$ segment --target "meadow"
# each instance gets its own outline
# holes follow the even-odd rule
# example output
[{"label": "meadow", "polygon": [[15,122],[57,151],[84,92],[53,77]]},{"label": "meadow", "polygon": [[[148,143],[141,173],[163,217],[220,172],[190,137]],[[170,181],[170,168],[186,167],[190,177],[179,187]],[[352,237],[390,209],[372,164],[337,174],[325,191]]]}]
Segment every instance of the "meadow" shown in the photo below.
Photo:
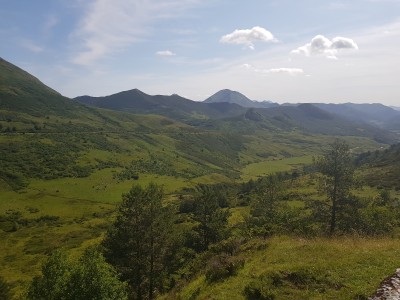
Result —
[{"label": "meadow", "polygon": [[[151,182],[162,184],[166,193],[166,202],[179,204],[177,196],[184,189],[193,188],[197,183],[213,184],[220,182],[232,183],[232,180],[222,174],[215,173],[189,179],[180,177],[146,173],[140,174],[138,179],[121,180],[115,175],[123,171],[123,167],[99,169],[90,175],[82,178],[32,179],[26,188],[15,191],[5,184],[1,186],[2,199],[11,201],[0,201],[0,214],[1,238],[4,242],[0,244],[0,275],[12,283],[13,291],[16,297],[21,294],[32,277],[39,274],[42,263],[53,250],[64,247],[74,256],[81,254],[88,246],[100,242],[112,219],[115,209],[121,199],[121,194],[128,192],[133,183],[145,186]],[[385,275],[389,275],[393,268],[400,263],[397,259],[400,242],[390,237],[373,239],[354,236],[334,239],[280,236],[267,240],[259,240],[253,245],[241,246],[247,248],[240,255],[245,261],[244,267],[237,275],[223,282],[209,285],[202,274],[176,295],[184,299],[191,299],[192,295],[201,299],[207,299],[213,295],[215,299],[244,299],[243,288],[267,274],[273,272],[288,272],[299,270],[317,270],[317,275],[337,281],[341,288],[332,290],[330,285],[324,288],[323,293],[311,286],[306,288],[293,287],[292,283],[286,283],[284,289],[287,297],[295,299],[300,294],[309,297],[303,299],[334,299],[338,296],[342,299],[358,294],[368,295]],[[302,167],[311,163],[313,156],[303,156],[290,158],[268,159],[250,164],[241,169],[241,177],[237,182],[244,182],[277,172],[301,172]],[[292,207],[304,207],[303,199],[319,199],[323,197],[309,178],[305,176],[287,193],[293,195],[288,202]],[[245,220],[249,212],[248,206],[237,206],[231,208],[230,226],[234,227]],[[361,196],[375,197],[380,192],[375,188],[364,187],[356,192]],[[84,161],[94,157],[105,159],[110,153],[95,151],[89,151]],[[335,260],[329,259],[335,254]]]}]

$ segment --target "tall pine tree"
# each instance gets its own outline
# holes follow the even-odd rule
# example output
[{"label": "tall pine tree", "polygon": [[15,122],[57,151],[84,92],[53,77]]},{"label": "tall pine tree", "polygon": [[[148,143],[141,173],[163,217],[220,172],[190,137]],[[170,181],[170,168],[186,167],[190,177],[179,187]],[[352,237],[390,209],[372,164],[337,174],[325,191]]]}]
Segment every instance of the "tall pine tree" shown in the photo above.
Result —
[{"label": "tall pine tree", "polygon": [[225,196],[212,186],[202,185],[198,185],[194,198],[195,202],[195,208],[193,216],[194,221],[198,222],[198,225],[193,229],[198,233],[200,240],[200,250],[203,251],[207,250],[210,244],[217,242],[223,239],[225,235],[228,222],[228,218],[230,214],[228,210],[223,210],[219,205],[219,203],[227,202],[223,199]]},{"label": "tall pine tree", "polygon": [[173,219],[173,215],[171,211],[168,207],[163,207],[162,200],[164,195],[161,187],[155,184],[149,184],[145,189],[138,185],[134,185],[130,191],[122,196],[123,200],[118,209],[118,213],[116,219],[111,228],[107,233],[103,243],[105,250],[105,258],[122,274],[122,278],[127,281],[131,288],[131,293],[130,297],[133,299],[153,299],[156,291],[162,289],[163,281],[165,278],[165,267],[163,261],[167,251],[171,232],[171,223]]},{"label": "tall pine tree", "polygon": [[322,173],[323,177],[323,186],[331,205],[331,210],[329,229],[330,234],[334,234],[336,230],[338,214],[345,205],[349,202],[351,188],[355,185],[354,174],[354,167],[350,151],[349,145],[344,141],[337,139],[331,144],[329,149],[324,154],[324,155],[315,161],[318,171]]}]

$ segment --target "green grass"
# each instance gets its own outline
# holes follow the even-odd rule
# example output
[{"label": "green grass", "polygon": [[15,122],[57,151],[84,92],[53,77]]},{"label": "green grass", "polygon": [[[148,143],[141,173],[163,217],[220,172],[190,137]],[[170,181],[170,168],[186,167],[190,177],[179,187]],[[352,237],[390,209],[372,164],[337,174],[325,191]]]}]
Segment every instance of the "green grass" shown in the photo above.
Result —
[{"label": "green grass", "polygon": [[[139,180],[118,181],[112,177],[116,169],[102,169],[85,178],[63,178],[48,180],[32,180],[29,186],[25,189],[17,192],[3,186],[1,190],[0,216],[9,216],[14,212],[21,213],[20,220],[30,220],[29,225],[25,226],[20,225],[15,232],[6,232],[0,229],[0,275],[7,279],[14,287],[13,292],[20,294],[25,283],[38,273],[45,256],[55,249],[62,247],[80,253],[88,245],[98,241],[108,226],[116,205],[120,202],[122,193],[127,193],[133,184],[146,185],[151,182],[156,182],[163,185],[167,194],[174,193],[184,187],[192,185],[186,179],[150,174],[141,175]],[[58,217],[57,221],[53,223],[39,223],[34,221],[47,216]],[[13,222],[0,222],[1,228],[6,229],[12,228]]]},{"label": "green grass", "polygon": [[300,272],[305,272],[321,280],[326,285],[313,290],[312,285],[308,287],[298,286],[292,282],[286,282],[279,286],[272,285],[268,287],[275,292],[277,300],[284,299],[357,299],[357,296],[369,296],[375,291],[381,280],[394,273],[395,269],[400,265],[400,241],[396,239],[384,238],[380,239],[370,238],[366,239],[355,237],[348,237],[328,239],[323,238],[307,239],[284,237],[275,237],[268,240],[254,240],[244,245],[242,251],[239,255],[245,259],[245,265],[236,276],[230,277],[220,282],[209,284],[205,281],[204,275],[200,275],[194,279],[170,299],[190,299],[195,295],[192,299],[245,299],[243,292],[246,286],[253,282],[276,273],[284,274]]},{"label": "green grass", "polygon": [[255,163],[250,164],[245,167],[241,170],[242,175],[241,177],[243,181],[246,181],[274,173],[278,172],[291,171],[295,169],[300,169],[301,171],[302,166],[312,163],[312,156],[300,156],[302,157],[283,158],[272,160],[267,160]]}]

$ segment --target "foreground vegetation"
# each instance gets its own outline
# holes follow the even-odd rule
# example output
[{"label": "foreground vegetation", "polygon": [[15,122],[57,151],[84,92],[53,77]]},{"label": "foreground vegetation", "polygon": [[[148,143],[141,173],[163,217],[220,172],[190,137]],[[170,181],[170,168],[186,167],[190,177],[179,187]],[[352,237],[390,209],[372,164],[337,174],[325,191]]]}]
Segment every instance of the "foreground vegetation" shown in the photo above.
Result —
[{"label": "foreground vegetation", "polygon": [[[82,205],[85,201],[74,202],[55,191],[48,196],[49,201],[41,209],[30,205],[9,211],[2,217],[3,239],[8,242],[2,245],[3,263],[2,276],[7,279],[6,289],[11,288],[14,297],[26,296],[35,300],[41,288],[24,286],[37,274],[46,256],[62,246],[69,251],[73,261],[79,258],[88,246],[102,244],[101,250],[110,264],[103,267],[110,274],[96,280],[111,282],[107,276],[116,280],[114,286],[126,281],[130,299],[151,299],[158,297],[169,299],[208,299],[212,294],[215,299],[337,299],[364,299],[371,294],[382,279],[391,274],[398,261],[400,243],[397,238],[400,218],[399,197],[394,191],[373,189],[366,187],[348,190],[338,193],[335,226],[332,230],[332,200],[329,188],[320,189],[324,178],[310,168],[273,174],[244,183],[223,183],[215,185],[197,185],[165,198],[162,187],[137,180],[137,184],[124,196],[115,217],[112,216],[116,202],[110,194],[88,203],[86,216]],[[94,259],[85,259],[89,264],[102,259],[91,252]],[[72,275],[75,267],[70,261],[58,257],[58,261],[70,262]],[[48,277],[43,269],[43,279],[35,279],[37,285]],[[322,159],[314,165],[323,171]],[[80,218],[73,217],[79,207]],[[63,211],[63,215],[45,214]],[[120,189],[129,189],[129,185],[123,184]],[[48,206],[53,200],[57,206]],[[79,274],[86,271],[76,269]],[[66,200],[63,207],[61,199]]]},{"label": "foreground vegetation", "polygon": [[392,274],[395,266],[399,265],[399,239],[385,238],[365,238],[357,236],[326,238],[306,238],[282,236],[276,236],[266,240],[262,239],[254,239],[240,246],[235,255],[236,259],[241,259],[245,261],[242,267],[232,276],[213,282],[207,281],[207,273],[200,273],[182,288],[173,291],[163,299],[313,299],[366,299],[375,291],[382,279]]}]

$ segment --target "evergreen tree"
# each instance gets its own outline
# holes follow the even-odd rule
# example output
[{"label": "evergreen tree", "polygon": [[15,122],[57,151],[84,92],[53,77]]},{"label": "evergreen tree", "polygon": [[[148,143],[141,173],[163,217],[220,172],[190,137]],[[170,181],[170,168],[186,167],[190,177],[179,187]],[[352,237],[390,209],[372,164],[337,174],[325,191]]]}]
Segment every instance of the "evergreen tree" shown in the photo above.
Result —
[{"label": "evergreen tree", "polygon": [[154,184],[149,184],[145,189],[138,185],[134,185],[128,193],[123,195],[123,200],[118,209],[118,214],[114,223],[108,232],[103,243],[106,259],[121,272],[124,280],[127,280],[131,288],[131,298],[136,299],[153,299],[154,295],[157,290],[162,290],[164,280],[166,276],[164,260],[168,247],[171,231],[172,213],[169,208],[162,205],[163,191],[161,187]]},{"label": "evergreen tree", "polygon": [[253,228],[257,234],[265,237],[270,234],[274,232],[274,227],[278,226],[277,214],[277,210],[279,203],[281,199],[283,187],[283,179],[277,174],[272,174],[262,179],[259,183],[255,197],[251,207],[251,218],[250,222]]},{"label": "evergreen tree", "polygon": [[198,234],[200,238],[200,250],[203,251],[207,250],[210,244],[220,241],[224,238],[228,221],[229,211],[220,208],[219,203],[227,202],[222,199],[225,196],[212,186],[203,185],[199,185],[194,198],[195,202],[195,208],[193,216],[194,221],[199,223],[194,229]]},{"label": "evergreen tree", "polygon": [[331,144],[329,149],[325,152],[323,156],[319,158],[315,161],[318,171],[322,173],[323,177],[323,187],[331,204],[330,213],[330,218],[329,231],[331,235],[335,232],[337,225],[337,218],[341,208],[345,206],[347,202],[351,199],[350,194],[350,190],[354,185],[354,170],[353,163],[351,158],[349,145],[345,142],[337,139]]}]

